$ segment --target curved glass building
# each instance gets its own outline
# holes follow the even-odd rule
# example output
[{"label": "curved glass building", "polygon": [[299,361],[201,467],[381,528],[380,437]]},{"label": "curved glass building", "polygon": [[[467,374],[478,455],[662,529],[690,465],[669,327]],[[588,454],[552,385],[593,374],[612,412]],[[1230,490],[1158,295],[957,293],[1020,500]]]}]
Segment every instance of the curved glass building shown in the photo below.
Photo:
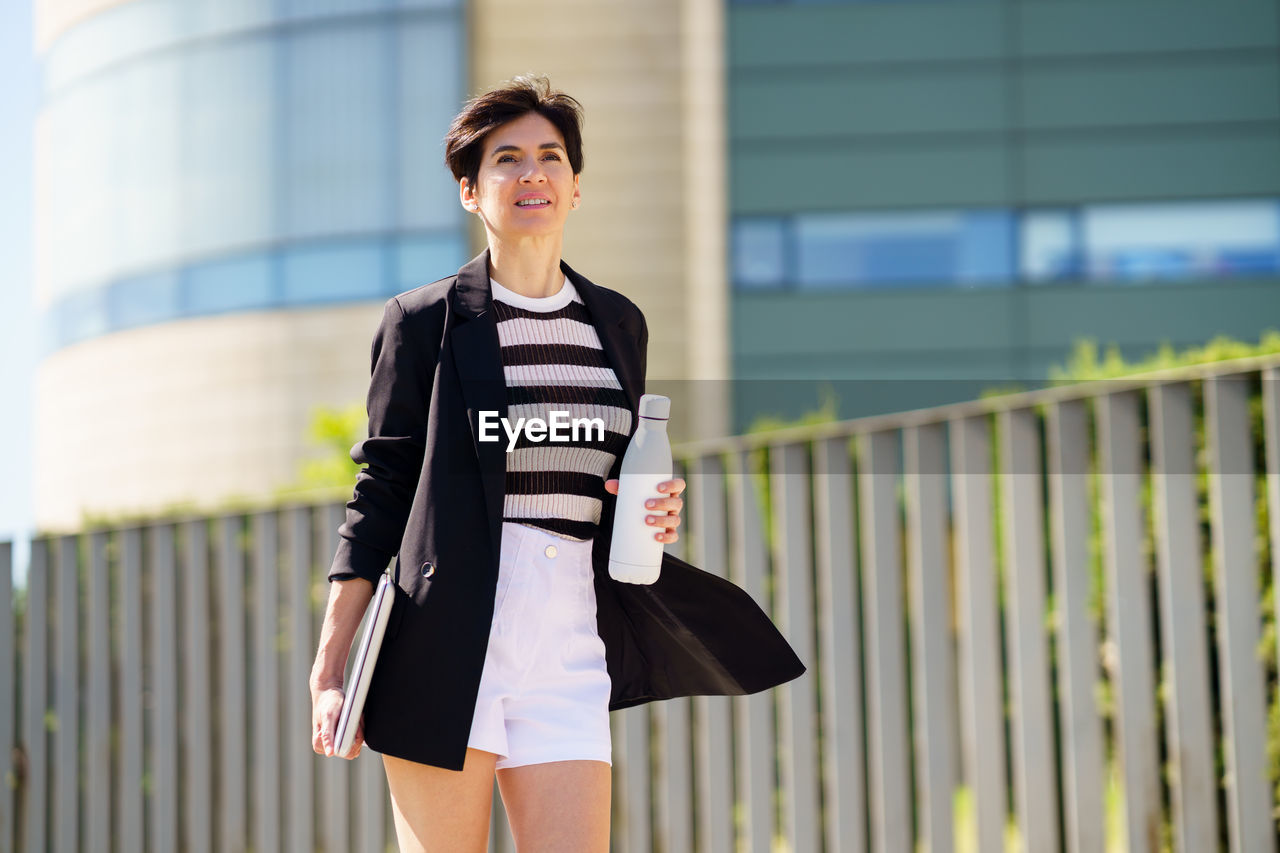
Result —
[{"label": "curved glass building", "polygon": [[[585,276],[635,298],[650,318],[649,378],[728,378],[722,0],[650,0],[646,3],[596,4],[565,0],[533,5],[515,0],[67,0],[34,0],[47,87],[36,131],[37,292],[46,342],[36,381],[35,518],[44,531],[77,527],[87,518],[215,506],[233,498],[268,499],[298,481],[300,463],[315,452],[304,440],[316,405],[349,406],[367,394],[370,344],[386,297],[451,274],[484,245],[482,232],[458,204],[457,187],[443,163],[442,137],[463,99],[520,73],[543,73],[585,106],[583,203],[565,233],[564,258]],[[676,403],[682,417],[700,418],[699,435],[723,434],[726,407]]]},{"label": "curved glass building", "polygon": [[463,96],[466,47],[461,4],[455,0],[62,0],[37,3],[37,41],[44,61],[45,91],[36,130],[36,289],[45,349],[36,384],[36,515],[40,527],[77,524],[85,514],[157,509],[239,494],[251,496],[294,481],[311,409],[318,404],[345,405],[364,397],[369,343],[386,296],[447,275],[471,255],[455,185],[442,163],[442,134]]}]

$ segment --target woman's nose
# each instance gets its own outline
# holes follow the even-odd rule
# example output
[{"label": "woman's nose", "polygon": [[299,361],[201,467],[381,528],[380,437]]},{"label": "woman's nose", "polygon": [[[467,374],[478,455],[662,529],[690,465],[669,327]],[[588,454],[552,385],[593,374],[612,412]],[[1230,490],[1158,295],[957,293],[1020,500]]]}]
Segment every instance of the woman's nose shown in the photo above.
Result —
[{"label": "woman's nose", "polygon": [[546,180],[545,172],[540,163],[535,161],[524,172],[521,179],[525,182],[542,182]]}]

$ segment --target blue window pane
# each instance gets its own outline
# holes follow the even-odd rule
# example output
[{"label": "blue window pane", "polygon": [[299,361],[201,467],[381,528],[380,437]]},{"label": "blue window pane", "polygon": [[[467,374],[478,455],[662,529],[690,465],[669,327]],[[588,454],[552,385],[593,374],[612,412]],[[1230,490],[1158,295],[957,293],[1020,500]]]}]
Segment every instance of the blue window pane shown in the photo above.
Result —
[{"label": "blue window pane", "polygon": [[[374,22],[334,27],[303,28],[281,37],[284,69],[283,138],[285,146],[278,179],[282,188],[283,238],[292,239],[383,229],[393,225],[392,184],[387,157],[391,133],[392,99],[395,92],[390,61],[394,42],[389,28]],[[425,152],[417,152],[426,159],[434,159]]]},{"label": "blue window pane", "polygon": [[287,304],[302,304],[373,298],[386,293],[387,269],[386,254],[382,241],[363,241],[341,245],[321,245],[296,248],[285,252],[283,258],[283,301]]},{"label": "blue window pane", "polygon": [[781,218],[750,218],[737,220],[732,227],[732,247],[731,274],[734,284],[742,288],[755,288],[774,287],[782,285],[786,277],[785,224]]},{"label": "blue window pane", "polygon": [[234,310],[252,310],[270,306],[273,302],[272,272],[270,258],[263,254],[197,265],[184,272],[185,281],[183,311],[187,315],[208,314]]},{"label": "blue window pane", "polygon": [[1012,278],[1013,223],[1009,211],[930,211],[926,212],[831,214],[802,215],[796,218],[796,279],[801,287],[881,287],[1007,284]]},{"label": "blue window pane", "polygon": [[1280,245],[1273,249],[1231,249],[1222,251],[1218,259],[1218,271],[1225,275],[1263,275],[1280,273]]},{"label": "blue window pane", "polygon": [[396,243],[396,273],[390,295],[430,283],[455,273],[467,260],[465,243],[461,234],[405,237]]},{"label": "blue window pane", "polygon": [[458,187],[449,170],[443,167],[442,137],[465,95],[464,39],[459,37],[458,27],[451,17],[413,15],[402,18],[396,30],[398,65],[392,70],[398,92],[394,133],[396,156],[392,170],[398,214],[398,226],[404,230],[423,231],[462,227],[469,217],[459,204]]},{"label": "blue window pane", "polygon": [[1035,284],[1057,282],[1078,279],[1083,275],[1083,257],[1079,231],[1079,218],[1075,210],[1036,210],[1022,214],[1019,224],[1019,240],[1020,274],[1023,280]]},{"label": "blue window pane", "polygon": [[964,284],[985,284],[1011,281],[1014,276],[1015,238],[1016,222],[1012,212],[1005,210],[967,211],[963,216],[963,222],[957,243],[956,280]]},{"label": "blue window pane", "polygon": [[64,346],[111,331],[105,290],[94,289],[68,293],[53,308],[56,318],[54,328],[54,334],[58,346]]},{"label": "blue window pane", "polygon": [[179,277],[171,272],[151,275],[136,277],[118,282],[111,287],[108,293],[109,316],[112,329],[128,328],[178,317],[180,305]]},{"label": "blue window pane", "polygon": [[[1081,210],[1083,251],[1089,279],[1100,281],[1174,280],[1252,274],[1249,264],[1234,266],[1232,258],[1260,259],[1280,252],[1280,208],[1273,200],[1242,200],[1147,204],[1111,204],[1086,206]],[[1260,273],[1269,272],[1264,263]]]}]

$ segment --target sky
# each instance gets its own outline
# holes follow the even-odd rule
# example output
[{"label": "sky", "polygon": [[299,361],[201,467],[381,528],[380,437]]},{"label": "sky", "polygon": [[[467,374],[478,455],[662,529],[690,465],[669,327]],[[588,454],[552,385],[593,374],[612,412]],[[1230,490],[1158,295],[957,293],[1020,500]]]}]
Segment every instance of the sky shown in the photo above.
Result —
[{"label": "sky", "polygon": [[6,0],[0,3],[0,448],[4,448],[3,486],[0,490],[0,541],[15,540],[15,575],[24,577],[28,550],[26,544],[32,522],[31,501],[31,457],[32,379],[38,343],[32,297],[32,153],[33,121],[39,98],[40,72],[33,51],[32,3],[28,0]]}]

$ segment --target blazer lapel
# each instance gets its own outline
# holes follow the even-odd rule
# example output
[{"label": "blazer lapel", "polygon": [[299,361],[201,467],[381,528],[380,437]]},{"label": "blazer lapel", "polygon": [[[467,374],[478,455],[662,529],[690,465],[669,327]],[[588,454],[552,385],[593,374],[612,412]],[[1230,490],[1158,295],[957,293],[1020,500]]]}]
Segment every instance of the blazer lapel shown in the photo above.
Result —
[{"label": "blazer lapel", "polygon": [[[492,543],[500,543],[505,491],[506,455],[506,435],[499,427],[497,441],[480,441],[480,412],[497,412],[500,420],[508,416],[506,388],[489,281],[489,253],[487,249],[459,270],[452,301],[459,320],[450,333],[456,367],[481,473]],[[574,285],[589,313],[607,359],[622,386],[632,412],[632,430],[638,423],[638,403],[644,387],[644,377],[640,375],[640,355],[636,339],[624,326],[625,317],[620,302],[561,261],[561,269]]]},{"label": "blazer lapel", "polygon": [[487,249],[459,270],[454,295],[454,305],[460,319],[450,333],[456,367],[480,469],[491,536],[495,549],[501,541],[501,528],[505,490],[505,434],[500,426],[496,431],[497,441],[480,441],[480,412],[497,412],[498,419],[506,419],[508,412],[505,381],[496,326],[492,309],[489,279],[489,252]]}]

